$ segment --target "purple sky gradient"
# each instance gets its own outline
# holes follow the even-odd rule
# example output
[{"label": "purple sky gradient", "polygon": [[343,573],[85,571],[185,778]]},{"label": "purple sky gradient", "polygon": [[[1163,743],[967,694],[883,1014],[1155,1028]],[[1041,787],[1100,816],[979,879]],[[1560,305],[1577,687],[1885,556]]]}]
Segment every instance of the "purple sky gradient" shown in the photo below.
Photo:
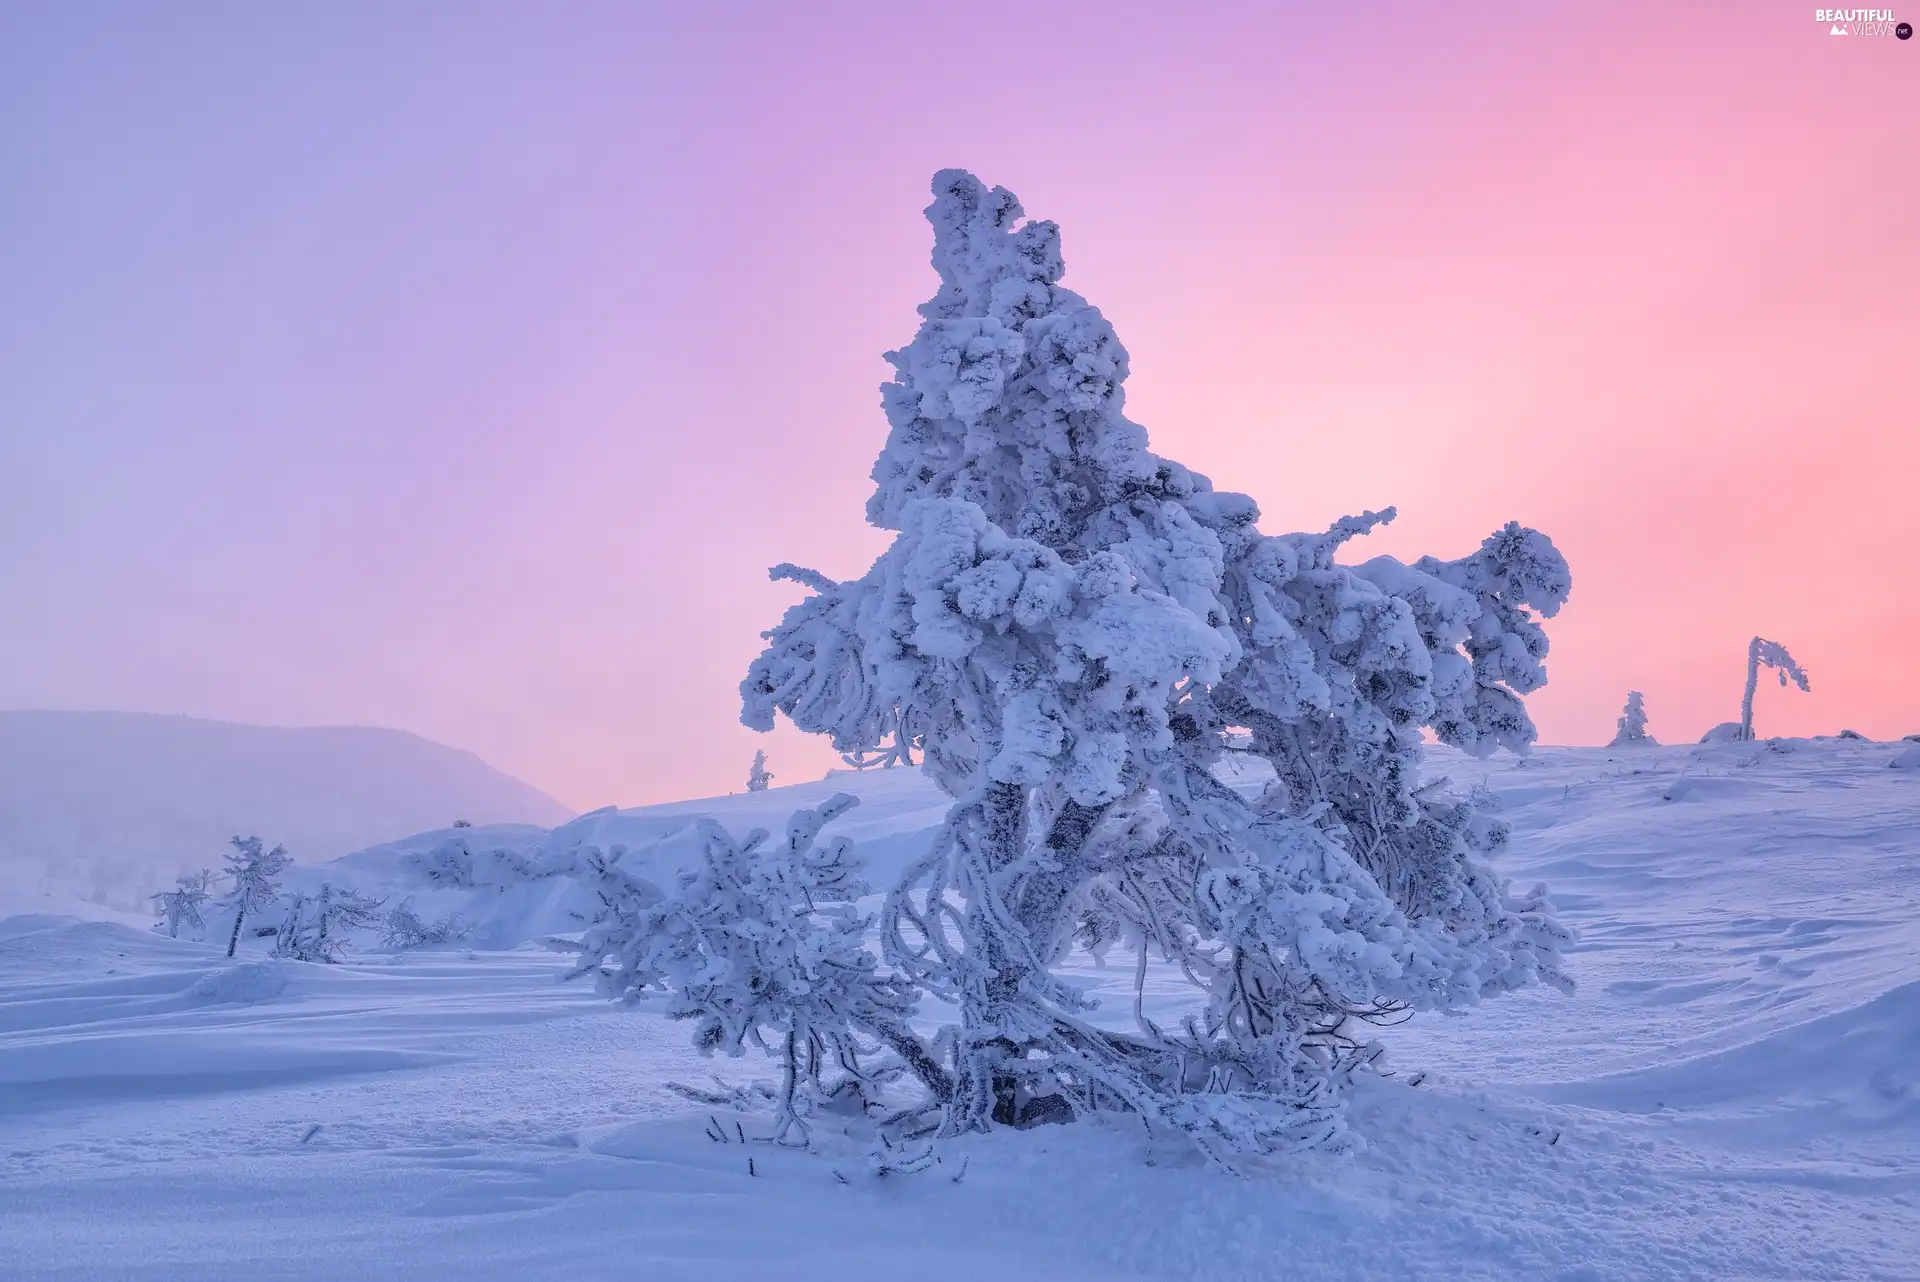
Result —
[{"label": "purple sky gradient", "polygon": [[1628,687],[1645,690],[1654,734],[1679,742],[1736,713],[1747,636],[1781,639],[1813,671],[1814,693],[1761,691],[1763,732],[1920,732],[1920,146],[1920,42],[1836,38],[1793,5],[1473,6],[1245,7],[1205,14],[1165,5],[72,5],[0,3],[0,707],[124,708],[283,724],[391,724],[463,747],[583,808],[737,789],[758,744],[787,782],[819,775],[832,754],[785,728],[765,740],[737,726],[737,680],[795,588],[764,579],[781,559],[856,574],[883,544],[859,519],[883,428],[875,389],[933,285],[921,212],[935,168],[965,165],[1063,226],[1069,283],[1110,315],[1133,356],[1130,408],[1160,450],[1258,498],[1275,532],[1393,502],[1403,518],[1355,553],[1459,555],[1510,517],[1551,533],[1576,575],[1535,714],[1550,742],[1604,742]]}]

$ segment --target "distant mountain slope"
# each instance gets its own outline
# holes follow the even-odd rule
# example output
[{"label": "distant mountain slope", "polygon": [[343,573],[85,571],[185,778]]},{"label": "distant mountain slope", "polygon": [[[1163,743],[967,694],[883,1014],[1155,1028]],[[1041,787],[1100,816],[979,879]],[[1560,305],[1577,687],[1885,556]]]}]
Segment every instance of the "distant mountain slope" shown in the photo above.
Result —
[{"label": "distant mountain slope", "polygon": [[460,819],[477,824],[519,822],[550,826],[569,818],[570,809],[540,791],[487,765],[477,756],[398,730],[359,727],[275,728],[151,714],[0,711],[0,886],[80,895],[127,907],[182,870],[218,864],[228,837],[242,832],[285,844],[300,863],[311,863]]}]

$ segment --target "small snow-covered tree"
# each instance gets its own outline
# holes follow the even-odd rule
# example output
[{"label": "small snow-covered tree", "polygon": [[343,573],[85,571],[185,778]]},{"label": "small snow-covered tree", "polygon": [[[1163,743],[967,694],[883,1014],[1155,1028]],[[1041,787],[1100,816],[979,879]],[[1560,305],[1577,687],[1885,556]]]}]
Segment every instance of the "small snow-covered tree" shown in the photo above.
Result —
[{"label": "small snow-covered tree", "polygon": [[[941,284],[881,396],[892,431],[874,469],[868,520],[897,537],[864,576],[842,582],[789,565],[773,571],[812,590],[773,631],[742,685],[744,722],[769,730],[777,711],[847,754],[919,752],[929,777],[954,798],[941,838],[889,894],[880,925],[886,963],[958,1012],[958,1024],[920,1049],[945,1133],[1116,1106],[1188,1133],[1211,1155],[1340,1141],[1340,1088],[1370,1056],[1363,1023],[1413,1009],[1457,1009],[1539,979],[1565,986],[1558,955],[1570,937],[1538,894],[1514,895],[1487,863],[1509,834],[1483,795],[1420,777],[1421,729],[1474,754],[1526,749],[1536,734],[1522,697],[1545,682],[1543,626],[1571,590],[1567,565],[1544,534],[1508,523],[1464,558],[1339,564],[1339,548],[1394,516],[1392,509],[1340,520],[1324,533],[1263,535],[1254,502],[1147,450],[1145,432],[1122,413],[1129,356],[1100,312],[1063,286],[1057,227],[1027,220],[1012,194],[945,170],[929,211]],[[1138,1015],[1133,1033],[1089,1023],[1090,999],[1054,969],[1076,939],[1163,958],[1201,988],[1201,1011],[1175,1030]],[[1278,776],[1258,801],[1224,786],[1215,770],[1231,737]]]},{"label": "small snow-covered tree", "polygon": [[621,867],[619,851],[586,855],[582,875],[599,893],[603,909],[573,949],[580,955],[574,976],[592,975],[603,995],[630,1002],[664,993],[669,1017],[697,1021],[693,1041],[701,1051],[740,1055],[751,1042],[782,1064],[775,1139],[805,1144],[809,1108],[823,1096],[850,1088],[864,1095],[883,1072],[870,1060],[882,1045],[916,1056],[919,1047],[906,1025],[915,1001],[911,986],[881,974],[862,941],[871,919],[857,910],[856,899],[868,892],[846,837],[821,845],[815,840],[824,824],[857,802],[840,793],[818,807],[794,812],[784,841],[768,842],[766,830],[756,829],[740,842],[711,820],[701,820],[702,858],[698,867],[681,875],[671,892]]},{"label": "small snow-covered tree", "polygon": [[747,781],[747,787],[750,792],[764,791],[768,789],[774,776],[766,767],[766,755],[764,750],[757,750],[752,761]]},{"label": "small snow-covered tree", "polygon": [[382,945],[390,949],[400,951],[436,946],[456,941],[470,934],[473,927],[455,912],[431,921],[421,918],[413,907],[413,899],[409,897],[387,911],[382,923]]},{"label": "small snow-covered tree", "polygon": [[230,840],[235,850],[226,856],[225,872],[232,882],[221,904],[234,910],[234,919],[227,954],[228,958],[234,957],[244,920],[248,913],[263,911],[279,898],[279,877],[292,861],[282,845],[266,850],[258,836],[235,837]]},{"label": "small snow-covered tree", "polygon": [[1617,731],[1609,746],[1615,747],[1636,745],[1657,746],[1657,742],[1647,731],[1647,720],[1642,692],[1630,690],[1621,717],[1617,719]]},{"label": "small snow-covered tree", "polygon": [[383,925],[379,910],[384,901],[351,889],[324,884],[317,895],[298,893],[293,897],[275,943],[274,956],[307,962],[336,963],[352,941],[354,932],[376,929]]},{"label": "small snow-covered tree", "polygon": [[1760,668],[1764,667],[1778,670],[1779,685],[1786,687],[1790,678],[1804,693],[1810,690],[1808,675],[1781,644],[1756,636],[1750,641],[1747,676],[1743,697],[1739,739],[1749,741],[1755,738],[1753,723],[1753,708]]},{"label": "small snow-covered tree", "polygon": [[399,860],[402,870],[435,889],[465,890],[480,887],[503,888],[510,885],[570,875],[576,871],[577,852],[569,849],[556,852],[516,850],[505,845],[474,850],[465,837],[448,838],[430,850],[407,853]]},{"label": "small snow-covered tree", "polygon": [[178,938],[183,927],[196,939],[202,938],[205,928],[203,910],[211,900],[210,884],[213,873],[205,869],[177,877],[176,888],[152,895],[158,919],[153,930],[166,933],[170,938]]}]

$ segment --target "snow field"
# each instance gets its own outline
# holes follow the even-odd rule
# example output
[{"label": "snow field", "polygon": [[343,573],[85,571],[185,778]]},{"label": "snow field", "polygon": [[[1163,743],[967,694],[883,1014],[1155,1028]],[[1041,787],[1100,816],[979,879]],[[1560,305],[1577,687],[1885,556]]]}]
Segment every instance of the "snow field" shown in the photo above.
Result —
[{"label": "snow field", "polygon": [[[1844,740],[1677,748],[1545,749],[1523,763],[1430,751],[1431,768],[1491,785],[1517,831],[1504,875],[1546,881],[1582,940],[1571,956],[1575,995],[1536,990],[1385,1031],[1390,1076],[1362,1084],[1350,1111],[1364,1151],[1249,1162],[1241,1179],[1206,1166],[1187,1143],[1114,1117],[943,1143],[937,1165],[917,1175],[874,1176],[865,1123],[821,1120],[811,1154],[766,1145],[769,1115],[692,1105],[664,1085],[773,1077],[769,1062],[700,1059],[681,1025],[552,982],[567,960],[523,943],[567,919],[549,887],[420,896],[423,910],[457,904],[509,948],[358,957],[334,967],[265,960],[262,940],[231,965],[216,945],[167,940],[117,921],[38,915],[0,921],[0,1278],[523,1278],[581,1270],[618,1277],[818,1280],[896,1272],[921,1278],[1158,1279],[1372,1278],[1916,1278],[1920,1264],[1920,775],[1886,767],[1899,748]],[[876,864],[909,859],[939,816],[938,796],[915,772],[898,770],[576,821],[672,852],[677,831],[703,813],[740,832],[842,789],[864,797],[840,824]],[[1133,966],[1076,956],[1068,973],[1098,988],[1105,1019],[1130,1020]],[[400,842],[306,872],[400,891]],[[1165,1015],[1185,999],[1173,978],[1150,973],[1146,1006]]]}]

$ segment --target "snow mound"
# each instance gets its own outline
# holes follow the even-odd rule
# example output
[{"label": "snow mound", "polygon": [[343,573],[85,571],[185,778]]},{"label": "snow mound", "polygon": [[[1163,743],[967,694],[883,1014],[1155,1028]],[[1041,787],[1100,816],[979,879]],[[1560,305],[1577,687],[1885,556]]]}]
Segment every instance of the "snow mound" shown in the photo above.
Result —
[{"label": "snow mound", "polygon": [[183,995],[188,1005],[250,1004],[267,1001],[282,995],[289,985],[285,966],[272,960],[246,963],[205,974],[191,984]]},{"label": "snow mound", "polygon": [[146,967],[191,965],[215,954],[207,946],[174,940],[113,920],[88,920],[69,915],[36,913],[0,918],[0,980],[15,983],[45,979],[67,980],[129,973]]},{"label": "snow mound", "polygon": [[1661,1109],[1733,1109],[1745,1115],[1765,1111],[1820,1111],[1829,1127],[1844,1119],[1866,1127],[1920,1127],[1920,981],[1902,985],[1854,1008],[1792,1026],[1734,1048],[1652,1068],[1609,1076],[1553,1090],[1552,1097],[1594,1107],[1644,1113]]}]

